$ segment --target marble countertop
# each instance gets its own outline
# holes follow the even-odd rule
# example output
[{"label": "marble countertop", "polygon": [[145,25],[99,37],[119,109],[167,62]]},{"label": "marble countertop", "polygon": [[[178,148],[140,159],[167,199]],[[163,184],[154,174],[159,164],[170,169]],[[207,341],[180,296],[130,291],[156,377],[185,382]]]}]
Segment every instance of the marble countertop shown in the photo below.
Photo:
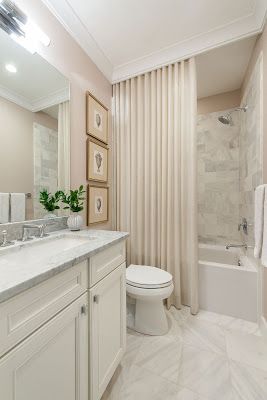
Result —
[{"label": "marble countertop", "polygon": [[[0,249],[0,303],[26,290],[83,261],[93,255],[127,238],[130,234],[123,232],[85,229],[78,232],[71,232],[67,230],[58,231],[51,233],[48,237],[41,239],[35,239],[26,243],[19,242],[9,247]],[[55,241],[62,238],[69,238],[66,242],[66,248],[60,248],[58,252],[56,246]],[[68,242],[74,242],[77,238],[77,242],[68,249]],[[51,243],[52,252],[49,252],[49,243]],[[44,250],[42,253],[42,246]]]}]

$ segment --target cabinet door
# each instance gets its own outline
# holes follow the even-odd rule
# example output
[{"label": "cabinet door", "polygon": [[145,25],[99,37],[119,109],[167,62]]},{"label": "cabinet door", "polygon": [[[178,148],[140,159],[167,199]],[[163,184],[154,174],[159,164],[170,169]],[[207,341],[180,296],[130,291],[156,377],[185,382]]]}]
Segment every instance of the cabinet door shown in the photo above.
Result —
[{"label": "cabinet door", "polygon": [[88,400],[88,318],[86,314],[86,309],[88,301],[88,297],[86,293],[52,319],[22,343],[16,347],[0,360],[0,399],[10,400]]},{"label": "cabinet door", "polygon": [[90,400],[99,400],[104,392],[110,380],[121,360],[125,350],[126,340],[126,294],[125,275],[126,265],[124,263],[112,272],[90,290],[90,362]]}]

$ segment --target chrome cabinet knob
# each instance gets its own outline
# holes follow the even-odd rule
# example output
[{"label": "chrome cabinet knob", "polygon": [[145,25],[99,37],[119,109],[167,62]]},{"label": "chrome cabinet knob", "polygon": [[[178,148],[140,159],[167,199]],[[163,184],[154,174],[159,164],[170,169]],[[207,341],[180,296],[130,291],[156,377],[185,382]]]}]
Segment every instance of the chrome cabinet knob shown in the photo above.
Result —
[{"label": "chrome cabinet knob", "polygon": [[99,302],[99,300],[100,296],[98,295],[94,295],[93,297],[93,301],[98,304]]},{"label": "chrome cabinet knob", "polygon": [[87,313],[87,307],[85,304],[81,306],[81,313],[82,315],[86,315]]},{"label": "chrome cabinet knob", "polygon": [[241,227],[245,235],[246,234],[247,236],[248,232],[248,227],[249,225],[246,218],[244,217],[243,216],[241,223],[238,224],[238,231],[241,231]]}]

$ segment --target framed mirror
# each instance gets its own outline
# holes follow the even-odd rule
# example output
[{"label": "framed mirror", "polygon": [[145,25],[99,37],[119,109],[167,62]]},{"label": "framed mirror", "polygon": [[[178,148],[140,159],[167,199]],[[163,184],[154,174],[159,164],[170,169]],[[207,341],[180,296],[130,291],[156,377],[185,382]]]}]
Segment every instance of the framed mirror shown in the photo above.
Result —
[{"label": "framed mirror", "polygon": [[45,189],[49,192],[54,192],[59,189],[64,190],[69,189],[70,175],[70,123],[70,91],[68,79],[37,54],[32,54],[12,40],[4,31],[0,30],[0,174],[0,224],[25,220],[43,218],[47,213],[39,203],[39,195],[41,190]]}]

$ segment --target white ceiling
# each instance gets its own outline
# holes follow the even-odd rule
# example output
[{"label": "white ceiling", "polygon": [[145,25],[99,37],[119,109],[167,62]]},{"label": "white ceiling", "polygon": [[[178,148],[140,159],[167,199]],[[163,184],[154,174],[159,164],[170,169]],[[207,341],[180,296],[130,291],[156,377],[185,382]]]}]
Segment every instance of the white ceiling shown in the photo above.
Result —
[{"label": "white ceiling", "polygon": [[267,6],[267,0],[144,0],[140,1],[132,0],[43,0],[70,33],[78,42],[110,81],[115,82],[177,60],[182,59],[242,38],[258,33],[262,30]]},{"label": "white ceiling", "polygon": [[238,89],[241,87],[246,71],[250,59],[256,40],[256,36],[241,40],[199,55],[196,58],[197,80],[197,88],[198,98],[200,98]]},{"label": "white ceiling", "polygon": [[[41,57],[37,54],[33,55],[12,40],[4,31],[0,30],[0,96],[4,97],[31,111],[38,111],[48,106],[52,106],[53,104],[57,104],[62,101],[66,101],[69,97],[69,81],[58,71]],[[17,73],[13,74],[8,72],[5,67],[6,63],[15,65],[17,69]]]}]

